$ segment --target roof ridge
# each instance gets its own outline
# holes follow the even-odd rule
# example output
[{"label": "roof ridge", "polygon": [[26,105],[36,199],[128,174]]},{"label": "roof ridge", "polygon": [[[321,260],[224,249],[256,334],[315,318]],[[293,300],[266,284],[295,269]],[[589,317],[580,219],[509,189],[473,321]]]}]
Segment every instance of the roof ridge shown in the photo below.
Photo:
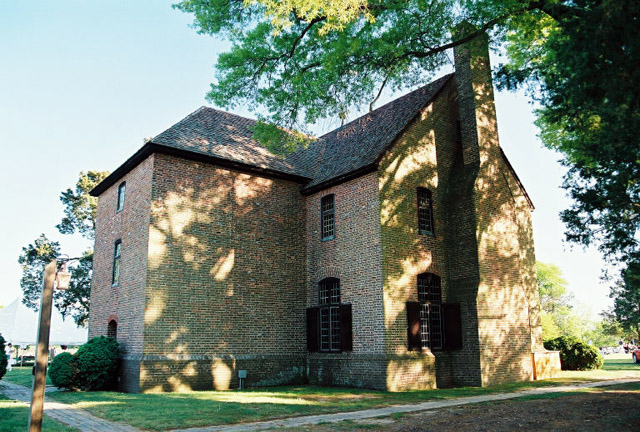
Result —
[{"label": "roof ridge", "polygon": [[396,104],[415,94],[417,92],[433,85],[441,81],[445,81],[456,73],[452,72],[441,77],[403,95],[386,103],[372,111],[370,111],[354,119],[347,123],[329,131],[318,137],[317,136],[317,141],[329,134],[338,132],[340,130],[346,128],[351,124],[356,122],[368,116],[370,116],[382,110],[387,108],[391,105]]}]

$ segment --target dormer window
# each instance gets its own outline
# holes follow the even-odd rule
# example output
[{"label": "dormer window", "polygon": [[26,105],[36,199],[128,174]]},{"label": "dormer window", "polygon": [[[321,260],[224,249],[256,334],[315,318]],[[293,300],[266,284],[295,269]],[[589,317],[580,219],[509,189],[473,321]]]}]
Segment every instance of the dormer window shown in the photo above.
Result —
[{"label": "dormer window", "polygon": [[117,203],[116,211],[118,212],[122,210],[123,210],[124,206],[125,198],[126,182],[122,182],[119,186],[118,188]]}]

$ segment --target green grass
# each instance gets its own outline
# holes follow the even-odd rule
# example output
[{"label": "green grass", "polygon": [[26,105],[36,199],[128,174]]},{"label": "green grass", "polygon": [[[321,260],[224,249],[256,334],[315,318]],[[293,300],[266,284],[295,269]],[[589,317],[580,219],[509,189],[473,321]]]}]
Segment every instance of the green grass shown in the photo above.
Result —
[{"label": "green grass", "polygon": [[[640,378],[640,366],[632,363],[629,355],[607,356],[604,369],[596,371],[574,372],[562,372],[561,376],[552,380],[512,383],[482,388],[474,387],[393,393],[359,389],[332,388],[307,386],[278,387],[219,392],[214,391],[154,394],[128,394],[112,392],[62,392],[49,395],[59,401],[74,405],[105,419],[127,423],[143,429],[160,430],[248,422],[295,416],[358,410],[397,404],[409,404],[427,401],[489,394],[499,392],[509,392],[562,384],[631,377]],[[9,380],[13,382],[24,380],[31,386],[30,368],[26,371],[18,370]],[[171,415],[158,415],[158,413],[171,413]]]},{"label": "green grass", "polygon": [[[105,419],[127,423],[143,429],[158,430],[258,421],[277,418],[359,410],[398,404],[409,404],[427,401],[513,391],[590,380],[577,378],[560,378],[545,381],[512,383],[486,388],[471,387],[394,393],[357,389],[331,388],[307,386],[249,389],[244,391],[167,393],[157,394],[127,394],[111,392],[99,392],[81,393],[65,392],[50,395],[58,401],[75,405]],[[171,416],[158,416],[157,413],[171,412]]]},{"label": "green grass", "polygon": [[[31,388],[33,380],[32,367],[13,367],[11,371],[7,371],[5,375],[2,379],[10,382],[16,384]],[[52,385],[48,375],[47,376],[46,385]]]},{"label": "green grass", "polygon": [[[29,419],[29,404],[11,400],[0,394],[0,432],[12,432],[26,430]],[[43,430],[49,432],[76,431],[77,429],[69,427],[45,416],[43,422]]]},{"label": "green grass", "polygon": [[521,397],[519,400],[553,399],[572,395],[588,393],[600,393],[608,391],[625,391],[640,392],[640,382],[634,382],[628,383],[604,387],[581,388],[573,391],[558,393],[554,393],[531,395]]}]

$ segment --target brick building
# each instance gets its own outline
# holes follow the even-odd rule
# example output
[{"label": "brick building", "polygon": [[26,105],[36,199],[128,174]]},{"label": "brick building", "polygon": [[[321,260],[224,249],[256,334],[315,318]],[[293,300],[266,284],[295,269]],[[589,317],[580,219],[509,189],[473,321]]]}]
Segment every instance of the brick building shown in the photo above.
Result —
[{"label": "brick building", "polygon": [[203,107],[152,139],[91,192],[99,196],[89,334],[116,336],[121,346],[120,387],[128,392],[236,388],[240,369],[247,372],[246,385],[271,385],[303,381],[396,390],[493,383],[526,379],[552,373],[560,360],[542,349],[531,223],[532,203],[499,145],[486,39],[481,37],[455,50],[456,73],[441,78],[313,141],[308,147],[282,158],[271,154],[251,137],[254,120]]}]

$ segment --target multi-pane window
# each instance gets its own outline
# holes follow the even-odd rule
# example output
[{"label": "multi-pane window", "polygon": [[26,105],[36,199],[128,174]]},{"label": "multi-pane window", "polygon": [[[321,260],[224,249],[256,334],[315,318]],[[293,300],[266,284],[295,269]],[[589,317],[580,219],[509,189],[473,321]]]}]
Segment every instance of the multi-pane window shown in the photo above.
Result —
[{"label": "multi-pane window", "polygon": [[439,276],[431,273],[418,274],[418,297],[420,304],[420,326],[421,344],[423,348],[439,349],[443,348],[443,331],[442,300],[441,280]]},{"label": "multi-pane window", "polygon": [[122,247],[122,243],[120,239],[115,242],[114,249],[113,263],[112,274],[112,285],[116,285],[119,283],[120,271],[120,266]]},{"label": "multi-pane window", "polygon": [[118,212],[124,209],[125,194],[126,186],[126,182],[122,182],[119,186],[118,189],[117,204],[116,211]]},{"label": "multi-pane window", "polygon": [[434,235],[434,224],[433,211],[432,194],[430,190],[421,187],[417,189],[418,224],[419,226],[419,234],[427,234]]},{"label": "multi-pane window", "polygon": [[335,238],[335,222],[334,199],[334,195],[327,195],[321,199],[321,236],[322,240],[329,240]]},{"label": "multi-pane window", "polygon": [[319,284],[319,299],[320,331],[320,351],[341,351],[340,336],[340,283],[339,279],[333,278],[328,278],[323,280]]}]

